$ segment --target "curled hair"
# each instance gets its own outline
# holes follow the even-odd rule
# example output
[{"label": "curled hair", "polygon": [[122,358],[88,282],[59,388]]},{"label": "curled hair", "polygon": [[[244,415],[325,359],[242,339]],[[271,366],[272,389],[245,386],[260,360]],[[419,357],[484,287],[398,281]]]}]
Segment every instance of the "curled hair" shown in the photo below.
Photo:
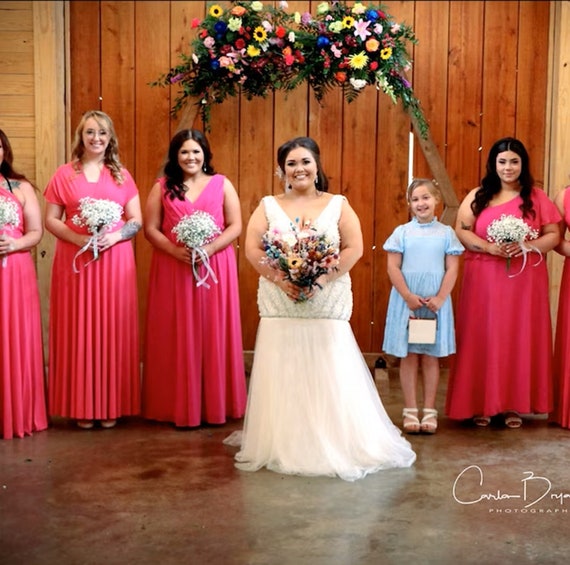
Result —
[{"label": "curled hair", "polygon": [[493,197],[501,191],[501,181],[496,171],[496,162],[499,154],[506,151],[511,151],[517,154],[521,160],[521,172],[518,180],[521,188],[520,195],[523,201],[520,207],[524,217],[529,216],[534,218],[536,214],[533,208],[533,203],[531,197],[532,189],[534,185],[534,179],[530,172],[528,152],[521,141],[512,137],[505,137],[495,142],[490,150],[486,165],[486,173],[481,182],[481,186],[476,193],[471,208],[476,217],[486,208]]},{"label": "curled hair", "polygon": [[211,175],[216,174],[211,162],[213,157],[209,143],[206,137],[201,131],[193,129],[183,129],[175,134],[170,141],[167,160],[164,166],[164,171],[166,190],[166,194],[172,199],[177,198],[184,201],[186,189],[184,185],[184,173],[178,161],[178,154],[182,146],[186,141],[191,140],[195,141],[202,149],[204,156],[204,161],[202,169],[206,174]]},{"label": "curled hair", "polygon": [[4,131],[0,128],[0,142],[4,152],[3,160],[0,164],[0,172],[7,182],[10,192],[12,192],[12,187],[9,179],[18,180],[24,180],[29,182],[25,176],[13,169],[13,153],[11,145],[7,136]]},{"label": "curled hair", "polygon": [[83,132],[87,119],[92,118],[96,121],[100,128],[108,130],[109,135],[109,142],[106,149],[104,159],[104,164],[110,171],[112,176],[118,185],[122,184],[125,180],[122,172],[123,166],[120,161],[119,156],[119,150],[117,137],[112,119],[104,112],[96,110],[91,110],[84,113],[75,131],[74,139],[72,145],[71,156],[75,170],[79,172],[81,169],[81,160],[85,152],[85,146],[83,140]]},{"label": "curled hair", "polygon": [[285,169],[285,163],[288,156],[292,150],[300,147],[308,150],[312,155],[315,160],[317,167],[317,178],[316,187],[318,191],[324,192],[328,192],[328,179],[323,170],[321,162],[319,145],[311,137],[297,137],[284,143],[278,148],[277,155],[277,159],[279,167],[284,173]]},{"label": "curled hair", "polygon": [[417,178],[412,180],[406,191],[407,202],[410,203],[412,195],[415,189],[421,186],[426,186],[431,194],[437,202],[441,202],[441,192],[432,179],[424,178]]}]

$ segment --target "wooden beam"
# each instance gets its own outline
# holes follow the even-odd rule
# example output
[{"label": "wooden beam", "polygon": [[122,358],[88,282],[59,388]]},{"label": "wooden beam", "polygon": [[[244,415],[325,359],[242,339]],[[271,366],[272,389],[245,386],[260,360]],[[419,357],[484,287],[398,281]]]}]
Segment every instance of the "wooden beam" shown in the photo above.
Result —
[{"label": "wooden beam", "polygon": [[444,164],[429,131],[422,135],[417,119],[410,108],[408,112],[411,118],[413,127],[420,146],[432,173],[435,181],[441,191],[444,205],[441,222],[453,226],[456,218],[459,202]]}]

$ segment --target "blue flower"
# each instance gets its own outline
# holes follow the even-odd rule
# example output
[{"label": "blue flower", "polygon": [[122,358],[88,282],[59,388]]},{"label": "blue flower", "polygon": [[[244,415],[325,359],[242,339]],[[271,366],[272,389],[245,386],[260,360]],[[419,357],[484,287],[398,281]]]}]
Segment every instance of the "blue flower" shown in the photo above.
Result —
[{"label": "blue flower", "polygon": [[323,48],[326,47],[330,45],[330,40],[325,36],[321,36],[323,35],[319,36],[316,43],[319,48]]},{"label": "blue flower", "polygon": [[376,10],[367,10],[365,13],[365,18],[370,21],[373,22],[374,22],[379,18],[378,13]]}]

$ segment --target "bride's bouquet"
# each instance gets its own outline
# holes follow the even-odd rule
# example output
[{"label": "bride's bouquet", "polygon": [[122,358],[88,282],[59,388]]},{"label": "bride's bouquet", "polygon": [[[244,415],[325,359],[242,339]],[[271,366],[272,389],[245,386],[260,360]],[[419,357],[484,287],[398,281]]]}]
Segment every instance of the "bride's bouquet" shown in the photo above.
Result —
[{"label": "bride's bouquet", "polygon": [[[513,215],[507,215],[503,214],[499,218],[492,221],[487,228],[487,240],[491,242],[499,244],[508,243],[519,243],[523,254],[523,264],[520,271],[514,275],[508,275],[512,277],[517,275],[524,270],[527,260],[527,252],[534,251],[538,253],[540,257],[538,261],[533,266],[538,265],[542,260],[542,255],[539,250],[532,246],[527,247],[522,243],[538,238],[539,233],[525,222],[522,218],[517,217]],[[511,258],[507,257],[507,271],[509,271]]]},{"label": "bride's bouquet", "polygon": [[[6,197],[0,196],[0,234],[8,226],[15,228],[20,224],[17,204],[12,200]],[[7,263],[7,257],[5,254],[2,258],[2,267],[5,267]]]},{"label": "bride's bouquet", "polygon": [[[326,234],[320,232],[312,226],[307,226],[300,228],[292,224],[289,230],[281,231],[277,229],[271,229],[264,234],[262,239],[266,257],[262,258],[263,263],[285,274],[285,279],[300,287],[311,289],[315,285],[320,287],[316,280],[322,275],[338,269],[339,259],[339,249]],[[298,302],[302,302],[307,299],[301,294]]]},{"label": "bride's bouquet", "polygon": [[[75,262],[78,256],[91,247],[93,254],[93,261],[98,260],[99,254],[97,241],[100,234],[120,221],[123,215],[123,207],[115,201],[103,199],[97,199],[90,197],[85,197],[79,200],[79,215],[73,215],[71,222],[79,227],[86,227],[91,236],[86,245],[78,251],[74,258],[73,266],[75,273],[79,272]],[[89,261],[86,266],[91,262]]]},{"label": "bride's bouquet", "polygon": [[[187,215],[183,216],[179,221],[172,229],[172,233],[175,234],[177,241],[191,250],[192,256],[192,265],[193,273],[196,279],[198,287],[203,285],[207,288],[210,288],[206,281],[210,276],[217,285],[217,278],[209,263],[209,257],[202,247],[212,241],[222,233],[213,216],[203,210],[199,210]],[[200,276],[198,269],[198,259],[204,265],[206,272],[205,276]]]}]

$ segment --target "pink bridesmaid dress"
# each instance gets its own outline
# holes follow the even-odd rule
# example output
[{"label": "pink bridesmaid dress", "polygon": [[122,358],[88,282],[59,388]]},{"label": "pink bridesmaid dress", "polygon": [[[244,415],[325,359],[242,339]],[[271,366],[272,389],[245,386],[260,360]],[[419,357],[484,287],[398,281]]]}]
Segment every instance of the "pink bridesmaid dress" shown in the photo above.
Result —
[{"label": "pink bridesmaid dress", "polygon": [[[5,439],[20,438],[48,428],[40,307],[36,270],[30,250],[8,254],[3,261],[0,257],[0,435]],[[0,185],[0,196],[16,203],[18,209],[19,223],[17,227],[6,226],[1,232],[17,238],[24,234],[23,214],[20,202],[11,192]]]},{"label": "pink bridesmaid dress", "polygon": [[[203,423],[224,424],[228,417],[239,418],[245,414],[246,393],[236,257],[234,247],[230,245],[210,258],[210,264],[218,282],[208,279],[209,289],[204,285],[198,286],[190,266],[157,249],[153,250],[149,286],[143,388],[143,416],[149,419],[173,423],[179,427],[196,427]],[[172,229],[183,216],[199,210],[205,211],[212,215],[220,229],[224,230],[223,201],[224,176],[214,175],[196,201],[171,199],[165,193],[164,178],[160,179],[164,214],[162,231],[171,241],[176,242]]]},{"label": "pink bridesmaid dress", "polygon": [[[58,239],[52,269],[50,304],[48,379],[50,414],[82,420],[107,420],[140,413],[140,364],[136,270],[133,245],[130,240],[120,242],[101,254],[97,260],[92,262],[93,254],[89,250],[76,257],[78,246]],[[45,191],[46,201],[65,207],[65,224],[76,232],[88,234],[87,229],[74,224],[72,219],[78,212],[80,198],[89,197],[116,201],[123,207],[139,193],[129,171],[123,170],[125,182],[118,186],[105,166],[97,183],[91,183],[68,162],[57,170]],[[118,230],[125,224],[122,220],[110,229]]]}]

